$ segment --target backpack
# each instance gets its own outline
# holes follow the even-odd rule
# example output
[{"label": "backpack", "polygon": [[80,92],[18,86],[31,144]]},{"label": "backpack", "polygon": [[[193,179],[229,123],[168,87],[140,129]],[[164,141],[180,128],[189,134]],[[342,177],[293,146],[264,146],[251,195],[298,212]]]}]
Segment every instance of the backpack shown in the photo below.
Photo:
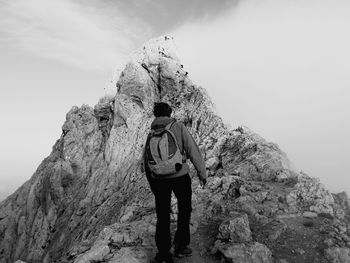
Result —
[{"label": "backpack", "polygon": [[180,170],[181,170],[183,162],[183,156],[179,148],[178,143],[174,134],[170,129],[175,122],[174,120],[164,128],[153,130],[149,133],[147,140],[146,149],[146,156],[147,164],[152,173],[156,177],[163,177],[174,174]]}]

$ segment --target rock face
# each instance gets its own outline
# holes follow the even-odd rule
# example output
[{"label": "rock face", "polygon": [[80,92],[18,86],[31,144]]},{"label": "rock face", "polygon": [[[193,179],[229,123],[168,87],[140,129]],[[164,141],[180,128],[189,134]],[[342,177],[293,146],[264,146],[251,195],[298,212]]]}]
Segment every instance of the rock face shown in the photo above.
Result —
[{"label": "rock face", "polygon": [[[343,194],[332,196],[318,180],[293,170],[285,153],[275,144],[267,142],[257,134],[244,127],[229,131],[215,112],[211,101],[204,89],[193,84],[183,66],[174,53],[171,38],[167,37],[150,41],[137,51],[125,68],[116,84],[117,92],[115,96],[101,99],[94,108],[87,105],[73,108],[67,113],[61,136],[54,145],[51,153],[39,166],[33,176],[14,193],[0,204],[0,262],[62,262],[148,262],[155,253],[154,235],[156,222],[154,201],[141,166],[142,151],[153,118],[152,111],[154,101],[166,101],[174,108],[174,117],[185,124],[197,142],[205,158],[209,177],[206,189],[198,188],[198,180],[193,175],[193,209],[191,225],[193,256],[184,262],[218,262],[222,260],[229,262],[272,262],[272,257],[279,262],[348,262],[350,242],[349,215],[349,204]],[[173,203],[172,219],[176,218],[176,202]]]},{"label": "rock face", "polygon": [[222,240],[226,240],[236,242],[247,242],[252,240],[252,235],[251,231],[249,227],[249,223],[248,216],[245,214],[235,214],[232,219],[229,219],[225,221],[220,225],[219,230],[218,238]]},{"label": "rock face", "polygon": [[347,248],[330,248],[326,250],[326,256],[329,261],[333,263],[344,262],[350,262],[350,250]]},{"label": "rock face", "polygon": [[235,243],[227,245],[223,245],[219,244],[218,249],[222,254],[224,258],[227,262],[244,263],[272,263],[272,252],[264,245],[256,242],[251,244],[235,244]]}]

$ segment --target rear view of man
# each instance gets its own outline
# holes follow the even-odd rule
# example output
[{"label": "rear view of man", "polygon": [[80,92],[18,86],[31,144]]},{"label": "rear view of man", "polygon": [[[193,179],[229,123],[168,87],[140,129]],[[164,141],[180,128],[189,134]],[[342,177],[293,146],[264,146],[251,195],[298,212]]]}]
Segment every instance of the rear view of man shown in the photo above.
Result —
[{"label": "rear view of man", "polygon": [[151,131],[146,142],[144,158],[145,169],[146,175],[155,198],[157,221],[155,239],[158,251],[154,262],[164,262],[169,263],[173,262],[172,255],[170,252],[171,246],[170,221],[171,203],[171,192],[174,192],[178,202],[178,209],[177,230],[174,237],[175,251],[175,256],[179,257],[190,256],[192,251],[188,246],[190,242],[190,230],[189,226],[191,213],[192,209],[191,204],[192,189],[191,188],[191,179],[189,175],[189,167],[186,161],[189,158],[195,167],[202,186],[206,185],[206,172],[204,160],[197,145],[185,126],[173,118],[170,118],[172,111],[171,107],[165,103],[155,103],[153,112],[156,118],[151,125]]}]

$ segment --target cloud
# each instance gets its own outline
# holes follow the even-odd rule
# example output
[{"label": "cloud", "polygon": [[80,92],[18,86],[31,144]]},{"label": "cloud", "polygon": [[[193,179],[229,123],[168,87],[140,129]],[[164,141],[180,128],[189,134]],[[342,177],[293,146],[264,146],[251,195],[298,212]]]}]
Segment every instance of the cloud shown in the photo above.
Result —
[{"label": "cloud", "polygon": [[348,76],[350,71],[350,36],[346,33],[350,27],[350,3],[346,1],[309,0],[303,1],[293,0],[242,0],[237,7],[226,14],[211,21],[203,23],[188,23],[173,32],[178,49],[179,56],[194,82],[206,88],[216,104],[219,112],[223,116],[225,121],[237,125],[246,125],[258,132],[269,140],[278,142],[300,169],[304,170],[314,176],[319,176],[333,189],[339,189],[349,185],[348,175],[350,171],[346,164],[347,150],[350,146],[349,134],[350,130],[350,107],[347,101],[350,96],[350,81]]},{"label": "cloud", "polygon": [[130,19],[117,10],[107,13],[106,6],[101,7],[78,4],[72,1],[64,0],[12,0],[12,1],[0,1],[0,45],[10,47],[16,47],[41,57],[56,60],[85,69],[111,70],[114,67],[125,61],[129,53],[138,45],[149,37],[151,30],[147,25],[136,19]]},{"label": "cloud", "polygon": [[41,57],[55,60],[84,69],[99,70],[107,70],[124,65],[128,58],[130,53],[149,39],[165,33],[169,30],[188,21],[214,17],[224,12],[229,6],[233,5],[238,1],[224,0],[219,2],[211,0],[174,1],[170,0],[141,1],[135,0],[126,1],[122,0],[111,1],[105,0],[25,0],[0,0],[0,46],[7,49],[22,50]]},{"label": "cloud", "polygon": [[110,1],[102,0],[83,0],[86,1],[104,3],[108,5],[113,10],[116,8],[131,17],[138,17],[143,21],[150,25],[153,28],[156,35],[161,35],[189,21],[209,20],[224,13],[231,7],[237,4],[238,0],[175,0],[128,0],[129,1],[121,0],[114,0],[112,7]]}]

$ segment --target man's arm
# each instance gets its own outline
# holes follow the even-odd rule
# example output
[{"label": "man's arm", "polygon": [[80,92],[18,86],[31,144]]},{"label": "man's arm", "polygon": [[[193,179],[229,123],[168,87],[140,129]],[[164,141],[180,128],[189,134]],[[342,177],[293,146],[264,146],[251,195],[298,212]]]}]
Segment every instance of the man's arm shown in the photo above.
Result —
[{"label": "man's arm", "polygon": [[183,141],[183,145],[184,149],[194,166],[197,171],[198,176],[201,181],[205,180],[207,176],[205,164],[204,160],[197,144],[187,129],[183,124],[179,124],[181,125],[181,130]]}]

